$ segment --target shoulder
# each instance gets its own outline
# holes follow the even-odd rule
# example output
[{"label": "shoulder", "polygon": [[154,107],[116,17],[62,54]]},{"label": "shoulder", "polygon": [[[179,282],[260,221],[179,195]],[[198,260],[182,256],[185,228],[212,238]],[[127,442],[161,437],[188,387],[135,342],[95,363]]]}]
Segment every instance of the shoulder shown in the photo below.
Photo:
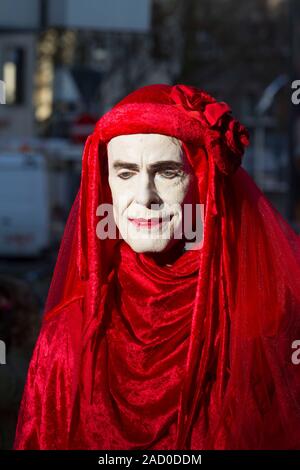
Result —
[{"label": "shoulder", "polygon": [[49,371],[49,366],[58,360],[60,363],[72,361],[72,357],[76,346],[76,341],[78,341],[81,335],[82,309],[82,297],[76,297],[58,305],[44,316],[41,327],[32,357],[30,365],[31,373],[35,374],[39,367],[39,374],[43,374],[43,368],[45,368],[44,372],[46,375]]},{"label": "shoulder", "polygon": [[[19,413],[14,449],[43,449],[66,448],[67,443],[66,426],[70,419],[73,379],[77,364],[76,346],[74,338],[81,338],[81,319],[82,313],[80,296],[58,305],[44,316],[40,331],[30,363],[25,387]],[[52,433],[53,428],[59,428],[63,431],[56,435]],[[66,414],[60,410],[67,410]]]}]

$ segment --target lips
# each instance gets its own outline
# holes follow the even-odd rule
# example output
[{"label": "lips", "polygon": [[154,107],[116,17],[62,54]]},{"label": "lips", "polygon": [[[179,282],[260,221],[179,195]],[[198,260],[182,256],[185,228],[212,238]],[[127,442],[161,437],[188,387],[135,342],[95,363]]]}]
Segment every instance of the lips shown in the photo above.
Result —
[{"label": "lips", "polygon": [[152,218],[148,219],[140,218],[128,218],[128,219],[131,223],[137,227],[142,228],[150,228],[158,226],[160,226],[163,222],[168,221],[171,219],[168,217],[164,217],[166,218]]}]

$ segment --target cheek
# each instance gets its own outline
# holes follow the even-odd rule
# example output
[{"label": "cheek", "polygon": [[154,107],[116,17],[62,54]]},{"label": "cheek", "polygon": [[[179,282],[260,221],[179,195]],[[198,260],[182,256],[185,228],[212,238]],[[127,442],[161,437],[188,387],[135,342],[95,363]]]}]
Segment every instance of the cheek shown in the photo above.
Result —
[{"label": "cheek", "polygon": [[165,182],[160,182],[157,186],[159,193],[161,197],[166,203],[171,204],[181,204],[184,200],[189,190],[189,178],[177,180],[172,180]]},{"label": "cheek", "polygon": [[130,188],[125,184],[121,181],[121,183],[119,178],[112,177],[109,179],[109,183],[112,196],[112,200],[115,211],[116,209],[118,212],[122,212],[130,203],[132,199],[132,192]]}]

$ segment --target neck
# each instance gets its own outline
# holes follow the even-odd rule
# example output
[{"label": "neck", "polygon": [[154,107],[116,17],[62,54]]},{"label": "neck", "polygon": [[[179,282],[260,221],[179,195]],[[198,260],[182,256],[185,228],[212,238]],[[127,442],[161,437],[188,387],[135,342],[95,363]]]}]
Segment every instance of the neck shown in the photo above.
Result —
[{"label": "neck", "polygon": [[184,252],[184,241],[180,240],[177,243],[168,248],[162,252],[147,252],[146,254],[154,260],[157,265],[164,266],[168,266],[173,264]]}]

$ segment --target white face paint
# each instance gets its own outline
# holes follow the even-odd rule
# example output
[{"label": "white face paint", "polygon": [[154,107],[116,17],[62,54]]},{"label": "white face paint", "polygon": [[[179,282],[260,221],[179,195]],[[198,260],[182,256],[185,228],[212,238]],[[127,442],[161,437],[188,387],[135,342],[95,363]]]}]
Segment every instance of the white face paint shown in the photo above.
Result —
[{"label": "white face paint", "polygon": [[157,134],[132,134],[118,136],[112,139],[107,146],[109,177],[109,185],[112,193],[114,218],[122,237],[131,247],[135,252],[161,252],[175,243],[179,241],[182,230],[183,204],[194,202],[196,179],[179,140],[165,135]]}]

